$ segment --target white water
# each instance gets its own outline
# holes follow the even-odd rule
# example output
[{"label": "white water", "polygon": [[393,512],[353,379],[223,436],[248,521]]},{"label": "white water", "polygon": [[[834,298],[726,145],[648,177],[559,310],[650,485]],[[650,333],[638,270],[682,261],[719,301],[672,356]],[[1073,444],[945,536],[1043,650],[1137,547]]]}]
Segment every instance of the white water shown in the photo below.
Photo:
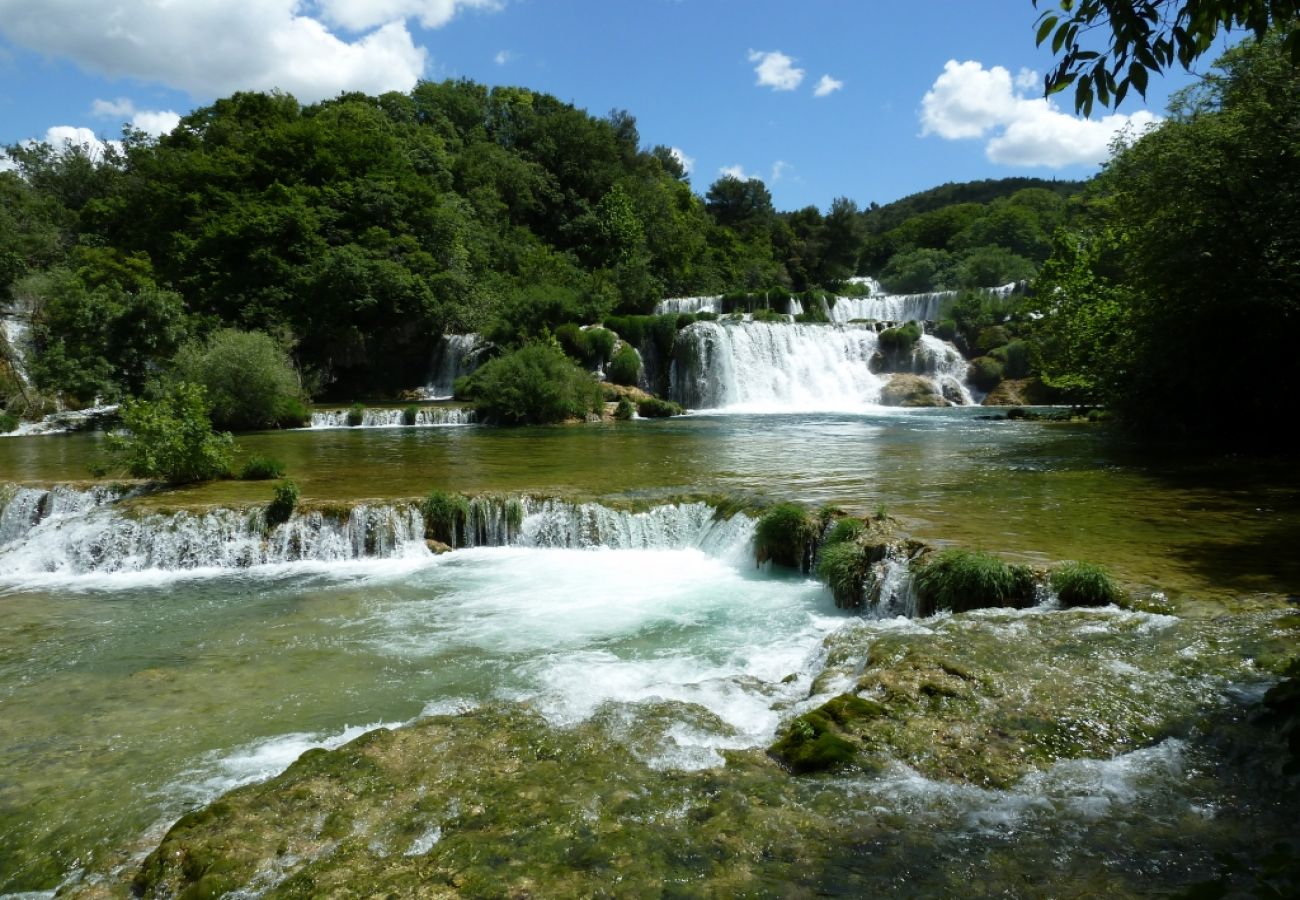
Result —
[{"label": "white water", "polygon": [[869,364],[878,347],[878,337],[872,329],[860,326],[756,323],[750,322],[697,322],[679,333],[671,379],[671,399],[693,409],[728,408],[735,411],[764,412],[862,411],[878,403],[883,380],[869,369]]},{"label": "white water", "polygon": [[441,337],[431,362],[430,379],[423,392],[430,399],[450,399],[453,395],[454,382],[457,378],[470,374],[477,368],[486,345],[482,336],[476,333],[463,334],[448,334]]},{"label": "white water", "polygon": [[473,409],[457,407],[420,407],[416,413],[414,422],[407,426],[404,410],[400,408],[368,408],[363,411],[361,422],[355,426],[350,425],[350,411],[346,409],[320,410],[312,412],[310,429],[331,429],[352,427],[373,428],[463,426],[477,424],[477,415]]},{"label": "white water", "polygon": [[106,404],[78,410],[69,410],[48,414],[38,421],[30,422],[24,421],[12,432],[0,435],[0,437],[17,437],[62,434],[92,427],[97,420],[105,419],[115,414],[119,407],[115,404]]},{"label": "white water", "polygon": [[27,337],[30,329],[28,322],[16,313],[0,317],[0,331],[8,351],[8,359],[15,375],[24,386],[30,383],[26,371],[25,348]]}]

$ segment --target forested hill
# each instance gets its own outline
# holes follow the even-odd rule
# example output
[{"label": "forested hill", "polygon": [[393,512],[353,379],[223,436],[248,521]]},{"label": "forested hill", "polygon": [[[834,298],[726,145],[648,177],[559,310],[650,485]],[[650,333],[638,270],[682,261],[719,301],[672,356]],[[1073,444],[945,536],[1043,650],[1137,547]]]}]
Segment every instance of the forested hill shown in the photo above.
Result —
[{"label": "forested hill", "polygon": [[1018,177],[987,179],[959,183],[950,182],[906,196],[884,205],[872,204],[863,213],[864,224],[871,233],[880,233],[894,229],[909,218],[953,205],[970,203],[987,204],[1009,197],[1021,190],[1036,189],[1050,191],[1067,200],[1082,190],[1085,182],[1080,181]]},{"label": "forested hill", "polygon": [[[420,382],[439,333],[486,330],[504,344],[517,344],[566,322],[599,322],[609,314],[645,313],[663,296],[835,287],[856,273],[883,274],[903,290],[996,283],[1029,276],[1046,255],[1047,237],[1064,216],[1060,190],[1028,178],[973,186],[950,185],[865,214],[853,200],[778,214],[763,182],[724,177],[697,193],[668,147],[642,148],[634,117],[622,111],[598,118],[543,93],[449,81],[419,84],[410,94],[348,95],[307,107],[282,94],[241,93],[197,110],[161,140],[131,134],[120,151],[95,159],[88,148],[29,145],[6,148],[18,170],[0,173],[0,296],[32,314],[33,374],[39,388],[74,401],[134,393],[187,342],[224,326],[269,333],[289,349],[311,383],[335,395],[385,391]],[[947,219],[944,230],[871,233],[884,210],[924,209]],[[891,256],[916,250],[922,266],[886,269]]]}]

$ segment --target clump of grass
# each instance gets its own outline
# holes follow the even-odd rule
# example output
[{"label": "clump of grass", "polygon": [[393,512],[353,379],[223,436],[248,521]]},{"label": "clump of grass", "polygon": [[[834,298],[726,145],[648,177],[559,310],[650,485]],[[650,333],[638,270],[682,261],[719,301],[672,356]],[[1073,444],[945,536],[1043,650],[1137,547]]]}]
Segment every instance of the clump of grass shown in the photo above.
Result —
[{"label": "clump of grass", "polygon": [[272,527],[287,522],[292,515],[298,503],[300,495],[298,486],[292,480],[286,479],[274,487],[273,498],[266,508],[266,523]]},{"label": "clump of grass", "polygon": [[1057,595],[1062,605],[1067,607],[1086,606],[1102,606],[1117,602],[1122,598],[1122,592],[1103,568],[1093,564],[1081,562],[1068,562],[1051,573],[1050,580],[1051,588]]},{"label": "clump of grass", "polygon": [[635,412],[635,406],[625,397],[621,397],[617,404],[613,415],[615,419],[622,421],[630,420]]},{"label": "clump of grass", "polygon": [[769,560],[778,565],[809,571],[817,539],[820,532],[817,520],[801,507],[792,503],[780,503],[768,509],[760,518],[755,529],[754,545],[756,561],[760,566]]},{"label": "clump of grass", "polygon": [[20,421],[16,415],[8,412],[0,412],[0,433],[9,433],[15,431],[19,427]]},{"label": "clump of grass", "polygon": [[862,605],[867,580],[870,570],[869,554],[851,538],[824,548],[818,561],[816,575],[830,588],[838,608],[858,608]]},{"label": "clump of grass", "polygon": [[419,411],[419,406],[415,404],[405,406],[402,412],[402,421],[405,426],[413,426],[417,423]]},{"label": "clump of grass", "polygon": [[357,427],[363,424],[364,419],[365,407],[360,403],[355,403],[349,408],[347,416],[347,425],[351,427]]},{"label": "clump of grass", "polygon": [[240,470],[239,480],[269,480],[283,477],[286,471],[284,463],[274,458],[255,454],[248,459]]},{"label": "clump of grass", "polygon": [[865,532],[866,526],[862,520],[854,517],[846,517],[838,519],[824,540],[824,545],[828,548],[835,545],[855,541]]},{"label": "clump of grass", "polygon": [[673,402],[652,397],[641,401],[637,405],[637,413],[644,418],[661,418],[684,414],[684,410],[680,405]]},{"label": "clump of grass", "polygon": [[958,612],[987,607],[1021,607],[1029,605],[1034,600],[1034,577],[1028,567],[1011,565],[987,553],[949,548],[935,555],[914,574],[913,583],[920,601],[922,615],[930,615],[939,610]]},{"label": "clump of grass", "polygon": [[608,367],[607,376],[609,382],[620,385],[636,387],[642,366],[642,362],[639,352],[630,344],[625,342],[613,356]]},{"label": "clump of grass", "polygon": [[433,489],[425,498],[422,505],[422,511],[424,516],[426,536],[452,547],[457,546],[458,539],[465,535],[470,513],[469,501],[461,495],[454,495]]}]

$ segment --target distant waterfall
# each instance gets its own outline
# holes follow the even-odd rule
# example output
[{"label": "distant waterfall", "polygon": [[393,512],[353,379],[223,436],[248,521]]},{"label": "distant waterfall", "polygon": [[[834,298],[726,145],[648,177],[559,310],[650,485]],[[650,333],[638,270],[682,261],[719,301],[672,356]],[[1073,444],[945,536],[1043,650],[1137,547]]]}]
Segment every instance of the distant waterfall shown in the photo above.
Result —
[{"label": "distant waterfall", "polygon": [[355,427],[368,428],[381,428],[405,426],[421,427],[468,425],[477,423],[477,415],[473,409],[458,407],[424,406],[417,408],[413,422],[407,423],[404,408],[369,408],[362,411],[360,424],[351,426],[351,411],[347,409],[317,410],[312,413],[310,427],[314,429],[325,429]]},{"label": "distant waterfall", "polygon": [[0,354],[8,363],[13,374],[22,385],[30,384],[26,369],[26,360],[25,353],[27,339],[30,329],[26,315],[15,311],[0,318]]},{"label": "distant waterfall", "polygon": [[474,333],[464,334],[448,334],[442,336],[436,349],[431,363],[430,380],[423,392],[431,399],[447,399],[452,397],[455,379],[470,374],[480,365],[482,352],[485,348],[485,342],[481,335]]},{"label": "distant waterfall", "polygon": [[841,323],[859,319],[894,322],[916,321],[921,322],[938,320],[943,303],[948,299],[955,296],[955,292],[936,292],[910,295],[887,295],[867,297],[838,297],[830,311],[832,321]]},{"label": "distant waterfall", "polygon": [[722,309],[722,295],[709,296],[678,298],[672,298],[661,300],[655,307],[655,314],[694,314],[702,312],[721,313]]},{"label": "distant waterfall", "polygon": [[671,380],[671,398],[692,409],[739,407],[758,410],[829,411],[857,410],[878,403],[882,381],[869,367],[878,345],[878,336],[871,328],[848,325],[779,324],[752,322],[696,322],[678,334]]}]

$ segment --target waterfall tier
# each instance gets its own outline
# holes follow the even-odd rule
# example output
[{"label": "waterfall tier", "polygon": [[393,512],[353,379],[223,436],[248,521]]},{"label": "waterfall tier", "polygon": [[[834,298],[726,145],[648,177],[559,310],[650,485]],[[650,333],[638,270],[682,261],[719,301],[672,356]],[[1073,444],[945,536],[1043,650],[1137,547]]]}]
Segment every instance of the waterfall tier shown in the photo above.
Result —
[{"label": "waterfall tier", "polygon": [[351,423],[352,412],[346,409],[320,410],[312,413],[310,428],[317,429],[360,427],[364,428],[458,426],[476,424],[477,415],[473,409],[460,407],[418,407],[413,422],[407,422],[405,411],[400,408],[370,408],[362,411],[360,422],[354,427]]},{"label": "waterfall tier", "polygon": [[424,394],[431,399],[447,399],[453,396],[455,379],[471,374],[481,363],[483,352],[486,348],[486,341],[477,333],[463,334],[448,334],[441,337],[431,360],[429,382],[424,389]]}]

